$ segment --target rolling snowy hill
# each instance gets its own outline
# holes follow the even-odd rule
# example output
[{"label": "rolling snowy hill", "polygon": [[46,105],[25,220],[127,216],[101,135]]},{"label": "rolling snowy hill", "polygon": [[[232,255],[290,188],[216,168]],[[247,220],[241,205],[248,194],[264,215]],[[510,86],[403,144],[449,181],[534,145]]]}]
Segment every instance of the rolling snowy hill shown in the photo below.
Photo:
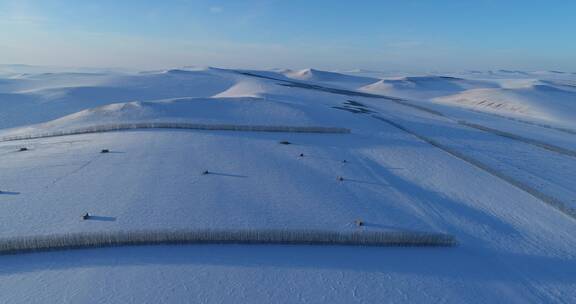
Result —
[{"label": "rolling snowy hill", "polygon": [[[429,233],[453,236],[459,244],[453,248],[281,245],[151,245],[0,255],[0,303],[77,303],[298,302],[363,303],[408,302],[485,303],[576,302],[576,199],[576,140],[573,77],[533,73],[470,73],[451,76],[413,76],[381,79],[314,70],[292,71],[254,71],[208,68],[193,68],[139,73],[105,72],[20,73],[14,66],[0,81],[0,247],[13,241],[83,233],[113,233],[215,229],[234,231],[325,231],[362,234],[374,232]],[[135,128],[114,128],[130,124]]]},{"label": "rolling snowy hill", "polygon": [[362,86],[367,85],[374,82],[379,79],[369,77],[359,76],[355,76],[332,72],[316,70],[317,69],[304,69],[299,71],[291,71],[283,73],[287,77],[297,80],[302,80],[310,82],[316,82],[328,84],[336,86],[355,89]]},{"label": "rolling snowy hill", "polygon": [[576,108],[576,87],[573,82],[576,77],[566,77],[562,79],[551,79],[544,77],[543,79],[531,78],[539,75],[524,73],[525,77],[521,79],[516,72],[514,78],[495,78],[495,73],[488,73],[486,79],[467,79],[448,76],[428,76],[406,77],[395,79],[384,79],[359,89],[365,92],[409,99],[418,100],[463,107],[470,109],[519,119],[523,119],[539,123],[548,124],[571,128],[576,128],[576,119],[574,115]]},{"label": "rolling snowy hill", "polygon": [[412,77],[404,77],[397,79],[384,79],[359,89],[367,92],[404,98],[417,99],[428,99],[440,96],[444,96],[476,88],[496,87],[497,85],[493,83],[483,81],[473,80],[444,76],[416,76]]},{"label": "rolling snowy hill", "polygon": [[450,103],[467,107],[474,109],[506,115],[532,118],[544,122],[551,122],[566,126],[575,127],[576,123],[574,115],[576,112],[576,91],[565,90],[548,85],[542,84],[536,84],[528,86],[517,88],[479,89],[468,90],[457,94],[441,97],[434,100],[444,103]]}]

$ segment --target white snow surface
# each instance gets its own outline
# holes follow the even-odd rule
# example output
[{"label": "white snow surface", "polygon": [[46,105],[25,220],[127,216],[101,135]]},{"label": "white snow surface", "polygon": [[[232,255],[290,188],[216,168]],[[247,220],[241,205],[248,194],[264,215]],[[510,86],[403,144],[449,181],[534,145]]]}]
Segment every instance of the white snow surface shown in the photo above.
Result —
[{"label": "white snow surface", "polygon": [[[576,303],[576,148],[574,75],[569,73],[502,71],[406,76],[382,79],[308,69],[300,71],[241,71],[212,68],[192,68],[138,73],[101,71],[34,72],[30,66],[7,66],[0,85],[0,239],[84,232],[189,229],[310,229],[337,231],[414,231],[452,234],[460,244],[450,248],[408,248],[278,245],[206,245],[150,246],[76,250],[0,256],[0,303],[486,303]],[[169,122],[240,125],[343,127],[353,130],[348,134],[281,133],[168,129],[144,129],[6,141],[1,138],[74,130],[85,127],[138,122]],[[94,216],[89,221],[79,218],[85,211]],[[353,222],[359,218],[367,224],[359,229]],[[480,103],[486,99],[503,105]]]},{"label": "white snow surface", "polygon": [[283,73],[286,77],[291,78],[297,80],[302,80],[310,82],[314,82],[327,84],[334,86],[349,88],[356,88],[373,83],[379,79],[375,78],[355,75],[350,75],[333,72],[323,71],[309,68],[297,71],[290,71]]},{"label": "white snow surface", "polygon": [[560,85],[554,86],[555,82],[548,84],[535,84],[524,87],[508,88],[498,88],[494,89],[486,88],[468,90],[455,94],[434,99],[435,101],[443,103],[449,103],[479,110],[513,116],[532,118],[544,122],[551,122],[561,125],[573,127],[576,126],[576,118],[574,115],[576,108],[576,86],[564,88]]}]

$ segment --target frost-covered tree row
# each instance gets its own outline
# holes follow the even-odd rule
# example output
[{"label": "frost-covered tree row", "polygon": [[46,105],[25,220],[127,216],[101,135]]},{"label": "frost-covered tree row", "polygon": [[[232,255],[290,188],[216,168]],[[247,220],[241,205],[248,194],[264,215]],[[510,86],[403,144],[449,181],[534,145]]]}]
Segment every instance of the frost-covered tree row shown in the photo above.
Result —
[{"label": "frost-covered tree row", "polygon": [[222,124],[206,124],[184,123],[158,122],[143,122],[141,123],[129,123],[115,124],[99,125],[69,130],[56,131],[41,133],[1,137],[0,141],[9,141],[61,136],[81,134],[106,132],[136,129],[152,129],[156,128],[179,129],[210,130],[235,131],[264,132],[278,132],[301,133],[329,133],[342,134],[351,133],[350,129],[333,127],[303,126],[284,126],[262,125],[244,125]]},{"label": "frost-covered tree row", "polygon": [[311,245],[349,245],[372,246],[422,246],[445,247],[454,246],[458,243],[452,235],[438,233],[394,231],[388,232],[364,231],[343,232],[311,230],[193,230],[189,231],[142,231],[82,233],[58,235],[24,237],[5,239],[0,239],[0,254],[12,254],[26,252],[86,248],[145,245],[180,244],[288,244]]}]

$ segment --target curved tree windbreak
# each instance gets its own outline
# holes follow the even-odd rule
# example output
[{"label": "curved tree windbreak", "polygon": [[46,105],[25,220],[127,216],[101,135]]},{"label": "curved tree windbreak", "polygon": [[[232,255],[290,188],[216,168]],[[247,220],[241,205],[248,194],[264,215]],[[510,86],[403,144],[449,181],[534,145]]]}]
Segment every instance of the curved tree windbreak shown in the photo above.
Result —
[{"label": "curved tree windbreak", "polygon": [[262,125],[244,125],[222,124],[208,124],[186,123],[154,122],[142,122],[140,123],[129,123],[115,124],[99,125],[69,130],[48,132],[42,133],[1,137],[0,141],[11,141],[50,137],[95,133],[109,132],[116,131],[138,129],[183,129],[206,130],[229,131],[264,132],[310,133],[323,133],[344,134],[351,133],[350,129],[334,127],[302,126],[284,126]]},{"label": "curved tree windbreak", "polygon": [[342,232],[311,230],[194,230],[160,231],[95,232],[21,237],[0,239],[0,254],[11,254],[74,249],[148,245],[220,244],[249,244],[326,245],[378,246],[414,247],[450,247],[458,245],[456,239],[450,235],[438,233],[394,231],[390,232],[364,231]]}]

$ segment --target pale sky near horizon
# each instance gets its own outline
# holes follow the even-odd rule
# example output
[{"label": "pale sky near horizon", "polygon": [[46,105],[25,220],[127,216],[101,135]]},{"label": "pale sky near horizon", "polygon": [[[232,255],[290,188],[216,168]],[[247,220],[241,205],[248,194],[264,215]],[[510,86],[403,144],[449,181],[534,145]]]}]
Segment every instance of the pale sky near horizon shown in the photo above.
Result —
[{"label": "pale sky near horizon", "polygon": [[403,1],[371,0],[360,1],[296,0],[123,0],[80,1],[76,0],[0,0],[0,63],[18,63],[48,65],[102,67],[158,68],[192,65],[249,68],[294,68],[313,67],[325,69],[425,70],[504,69],[576,71],[576,1],[564,0],[478,0],[474,1],[440,0],[409,0]]}]

